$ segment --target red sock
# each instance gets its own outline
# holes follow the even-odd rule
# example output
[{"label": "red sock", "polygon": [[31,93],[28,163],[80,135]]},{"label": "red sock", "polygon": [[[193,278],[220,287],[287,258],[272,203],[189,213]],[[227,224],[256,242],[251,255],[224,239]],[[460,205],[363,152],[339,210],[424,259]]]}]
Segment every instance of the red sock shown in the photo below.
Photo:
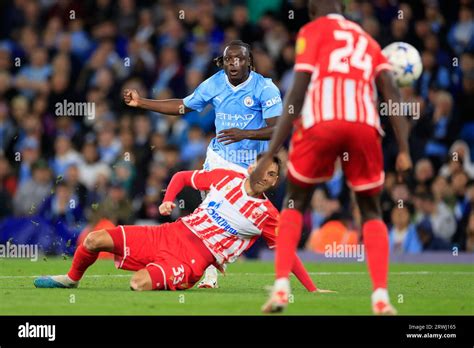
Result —
[{"label": "red sock", "polygon": [[297,209],[284,209],[281,213],[278,225],[278,234],[276,242],[276,278],[288,278],[294,263],[296,250],[297,250],[297,245],[301,235],[303,220],[302,214]]},{"label": "red sock", "polygon": [[79,281],[82,277],[87,268],[95,262],[98,258],[99,252],[92,252],[87,249],[81,244],[76,250],[73,259],[71,267],[68,273],[69,278],[70,278],[74,281]]},{"label": "red sock", "polygon": [[388,231],[385,223],[381,220],[377,220],[370,220],[363,224],[363,237],[366,253],[369,272],[372,280],[374,290],[378,288],[387,288],[387,282],[389,258],[389,248]]}]

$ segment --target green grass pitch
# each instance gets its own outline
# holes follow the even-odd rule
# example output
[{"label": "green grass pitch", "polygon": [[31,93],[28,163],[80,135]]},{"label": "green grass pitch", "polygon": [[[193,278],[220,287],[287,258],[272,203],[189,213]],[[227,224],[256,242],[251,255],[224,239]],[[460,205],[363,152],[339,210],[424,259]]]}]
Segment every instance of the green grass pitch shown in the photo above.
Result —
[{"label": "green grass pitch", "polygon": [[[90,268],[78,289],[36,289],[33,285],[34,275],[65,274],[69,267],[71,259],[48,258],[34,262],[28,260],[0,259],[0,315],[259,315],[261,306],[267,298],[266,286],[273,283],[273,265],[269,262],[248,261],[238,262],[229,266],[227,275],[220,278],[219,289],[193,289],[176,292],[134,292],[129,289],[129,281],[132,273],[115,269],[111,260],[100,260]],[[391,299],[401,315],[474,315],[474,265],[392,264],[389,280]],[[325,294],[309,293],[292,277],[293,302],[284,314],[291,315],[370,315],[370,280],[364,263],[350,264],[327,264],[305,263],[313,279],[320,288],[334,290],[338,293]]]}]

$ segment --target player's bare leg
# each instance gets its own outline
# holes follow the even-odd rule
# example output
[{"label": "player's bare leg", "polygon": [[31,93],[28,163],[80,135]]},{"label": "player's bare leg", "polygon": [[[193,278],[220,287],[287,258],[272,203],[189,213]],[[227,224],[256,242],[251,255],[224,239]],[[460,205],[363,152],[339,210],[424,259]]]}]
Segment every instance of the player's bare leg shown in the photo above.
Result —
[{"label": "player's bare leg", "polygon": [[149,273],[146,269],[142,269],[136,272],[135,272],[131,279],[130,284],[130,286],[131,290],[138,291],[148,291],[153,290],[152,285],[152,281],[151,277]]},{"label": "player's bare leg", "polygon": [[105,230],[98,230],[90,233],[81,245],[77,248],[73,258],[72,264],[69,272],[65,275],[48,276],[36,278],[34,282],[35,287],[40,288],[74,288],[78,286],[79,282],[87,268],[97,260],[100,251],[114,252],[114,245],[111,235]]},{"label": "player's bare leg", "polygon": [[288,180],[285,200],[284,204],[284,208],[281,213],[277,229],[278,231],[275,261],[276,273],[276,280],[271,292],[269,300],[263,305],[262,310],[265,313],[275,313],[283,311],[288,306],[288,299],[291,292],[289,277],[290,272],[293,266],[294,258],[301,235],[303,221],[303,217],[302,213],[308,205],[313,191],[313,187],[301,187]]},{"label": "player's bare leg", "polygon": [[388,268],[389,260],[389,248],[388,231],[386,226],[381,217],[380,196],[379,194],[356,193],[356,199],[361,213],[362,221],[362,230],[369,272],[371,277],[373,286],[372,303],[372,309],[375,315],[393,315],[397,314],[396,309],[390,303],[387,287]]}]

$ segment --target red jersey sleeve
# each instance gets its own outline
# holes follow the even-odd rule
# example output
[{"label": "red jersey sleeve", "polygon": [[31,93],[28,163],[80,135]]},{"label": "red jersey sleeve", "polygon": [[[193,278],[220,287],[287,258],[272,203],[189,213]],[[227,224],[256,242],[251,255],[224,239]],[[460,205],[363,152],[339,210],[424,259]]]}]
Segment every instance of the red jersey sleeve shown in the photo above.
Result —
[{"label": "red jersey sleeve", "polygon": [[312,22],[302,27],[299,32],[297,38],[295,50],[296,55],[295,62],[294,70],[299,71],[311,73],[313,72],[316,66],[317,59],[318,41],[319,35],[318,28],[320,27],[318,21]]},{"label": "red jersey sleeve", "polygon": [[271,214],[264,226],[262,232],[262,236],[270,249],[274,249],[276,246],[276,241],[277,235],[276,231],[278,223],[279,214],[278,213],[275,208],[275,212],[271,212]]},{"label": "red jersey sleeve", "polygon": [[178,193],[186,186],[190,186],[198,190],[209,190],[212,184],[217,187],[224,184],[237,176],[244,176],[241,174],[230,170],[222,169],[216,169],[211,171],[200,170],[198,171],[182,171],[175,174],[169,184],[163,201],[174,201]]},{"label": "red jersey sleeve", "polygon": [[212,185],[219,189],[232,179],[236,177],[244,177],[244,175],[234,171],[226,169],[213,169],[215,170],[208,171],[204,170],[194,171],[191,177],[191,186],[198,190],[209,190]]}]

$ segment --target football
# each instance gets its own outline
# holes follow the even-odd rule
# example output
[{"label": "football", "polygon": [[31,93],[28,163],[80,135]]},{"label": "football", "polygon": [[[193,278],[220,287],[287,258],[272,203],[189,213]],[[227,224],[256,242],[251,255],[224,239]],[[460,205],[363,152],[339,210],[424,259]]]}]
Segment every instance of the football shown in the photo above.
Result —
[{"label": "football", "polygon": [[393,72],[397,82],[400,87],[409,86],[413,84],[420,76],[423,70],[421,57],[417,49],[408,43],[402,42],[394,42],[384,48],[382,52],[387,58],[393,68]]}]

